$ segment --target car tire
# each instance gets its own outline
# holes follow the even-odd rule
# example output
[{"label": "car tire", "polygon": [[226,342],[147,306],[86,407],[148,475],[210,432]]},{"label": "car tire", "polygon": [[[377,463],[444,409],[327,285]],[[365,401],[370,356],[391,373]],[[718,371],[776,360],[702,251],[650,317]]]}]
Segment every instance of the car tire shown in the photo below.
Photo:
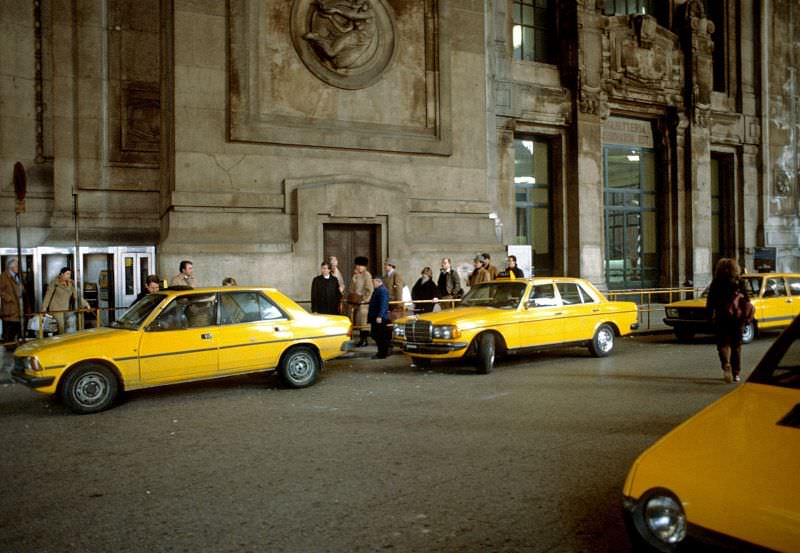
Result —
[{"label": "car tire", "polygon": [[674,335],[675,333],[676,340],[680,342],[687,342],[691,341],[694,337],[695,333],[690,331],[684,330],[675,330]]},{"label": "car tire", "polygon": [[118,396],[119,384],[115,375],[109,368],[98,364],[87,364],[78,367],[68,373],[60,387],[60,395],[63,402],[73,413],[84,414],[95,413],[109,408]]},{"label": "car tire", "polygon": [[755,322],[751,321],[751,322],[745,324],[742,333],[742,343],[747,344],[751,343],[757,335],[757,327]]},{"label": "car tire", "polygon": [[607,324],[602,324],[597,329],[589,345],[589,350],[592,355],[596,357],[604,357],[610,354],[614,347],[614,341],[615,333],[612,327]]},{"label": "car tire", "polygon": [[478,353],[477,366],[479,374],[489,374],[493,369],[496,356],[496,349],[495,336],[490,333],[483,333],[478,340]]},{"label": "car tire", "polygon": [[283,355],[279,368],[279,375],[282,383],[286,386],[292,388],[300,388],[307,387],[315,383],[319,373],[321,364],[319,359],[315,352],[309,347],[300,346],[291,349]]}]

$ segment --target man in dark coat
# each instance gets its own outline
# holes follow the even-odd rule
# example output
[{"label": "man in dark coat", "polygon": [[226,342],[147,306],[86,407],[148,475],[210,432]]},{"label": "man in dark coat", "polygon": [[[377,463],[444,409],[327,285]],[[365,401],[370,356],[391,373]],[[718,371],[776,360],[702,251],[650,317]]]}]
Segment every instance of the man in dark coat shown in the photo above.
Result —
[{"label": "man in dark coat", "polygon": [[323,262],[320,267],[321,274],[315,277],[312,282],[311,291],[311,311],[314,313],[338,315],[341,296],[341,292],[339,282],[335,276],[331,273],[331,269],[328,262]]},{"label": "man in dark coat", "polygon": [[372,280],[374,289],[369,304],[367,320],[370,324],[370,333],[377,345],[378,350],[377,355],[373,356],[374,359],[382,359],[387,358],[390,344],[389,321],[389,293],[387,289],[383,284],[382,278],[376,275]]}]

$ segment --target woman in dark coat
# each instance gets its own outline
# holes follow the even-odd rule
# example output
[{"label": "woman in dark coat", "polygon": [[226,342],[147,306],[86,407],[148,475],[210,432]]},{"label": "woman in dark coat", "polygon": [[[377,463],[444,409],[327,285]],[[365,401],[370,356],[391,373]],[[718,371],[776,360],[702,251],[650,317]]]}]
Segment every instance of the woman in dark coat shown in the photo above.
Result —
[{"label": "woman in dark coat", "polygon": [[742,293],[746,303],[749,303],[748,295],[739,277],[740,273],[739,267],[735,259],[723,258],[716,265],[714,278],[709,288],[706,305],[714,323],[719,358],[726,382],[740,381],[742,336],[743,327],[745,322],[741,317],[737,317],[731,313],[731,306],[738,292]]},{"label": "woman in dark coat", "polygon": [[[413,301],[430,300],[435,299],[438,295],[438,286],[433,280],[432,275],[432,271],[430,267],[425,267],[421,272],[421,277],[417,280],[412,289],[411,293]],[[416,312],[426,313],[432,311],[434,307],[434,303],[427,303],[415,303],[414,307]]]},{"label": "woman in dark coat", "polygon": [[341,298],[341,293],[339,283],[336,277],[331,274],[330,265],[326,262],[321,263],[321,274],[315,277],[312,282],[311,293],[311,311],[314,313],[338,315]]}]

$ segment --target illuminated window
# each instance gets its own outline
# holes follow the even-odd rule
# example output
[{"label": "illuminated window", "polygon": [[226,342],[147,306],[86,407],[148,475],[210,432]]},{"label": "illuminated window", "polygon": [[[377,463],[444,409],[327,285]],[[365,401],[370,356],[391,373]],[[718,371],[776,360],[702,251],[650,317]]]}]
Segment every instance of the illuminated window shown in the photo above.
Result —
[{"label": "illuminated window", "polygon": [[514,139],[515,165],[514,190],[515,194],[516,220],[515,244],[531,245],[533,257],[534,271],[536,275],[551,275],[553,268],[551,190],[551,172],[550,168],[551,148],[548,141],[534,138]]},{"label": "illuminated window", "polygon": [[513,56],[515,60],[532,61],[547,63],[555,63],[555,42],[554,0],[513,0],[513,25],[512,32]]}]

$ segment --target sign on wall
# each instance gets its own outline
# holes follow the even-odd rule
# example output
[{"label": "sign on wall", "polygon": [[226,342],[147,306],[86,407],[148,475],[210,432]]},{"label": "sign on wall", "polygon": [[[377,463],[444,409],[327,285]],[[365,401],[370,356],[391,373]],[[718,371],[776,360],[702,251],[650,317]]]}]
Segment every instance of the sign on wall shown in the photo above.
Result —
[{"label": "sign on wall", "polygon": [[602,140],[604,144],[612,144],[634,146],[651,149],[653,148],[653,135],[651,123],[649,121],[617,117],[608,117],[602,128]]}]

